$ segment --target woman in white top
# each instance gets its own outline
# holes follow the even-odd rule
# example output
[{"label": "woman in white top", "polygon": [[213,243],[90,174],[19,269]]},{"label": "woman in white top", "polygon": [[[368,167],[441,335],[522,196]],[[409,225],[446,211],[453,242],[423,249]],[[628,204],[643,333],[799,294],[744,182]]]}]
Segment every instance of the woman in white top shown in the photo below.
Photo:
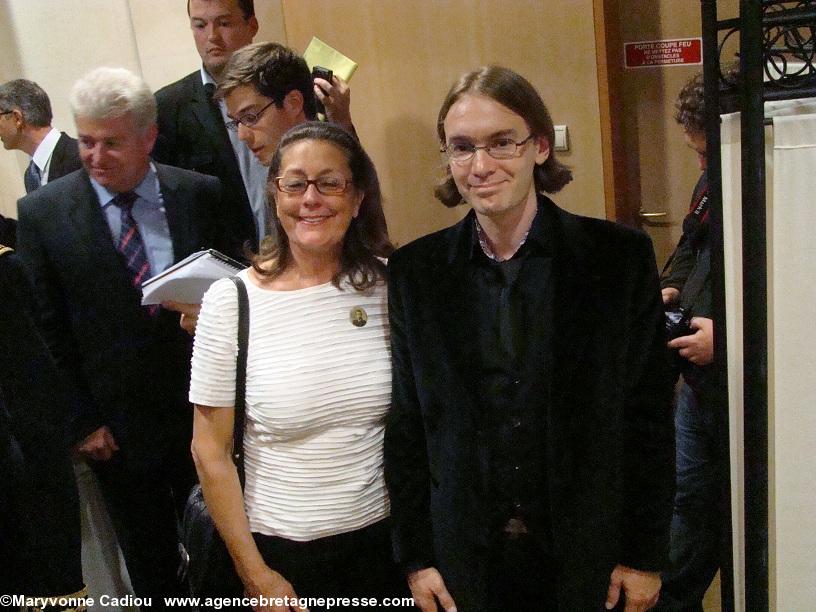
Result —
[{"label": "woman in white top", "polygon": [[[233,283],[225,279],[214,284],[204,298],[195,338],[190,398],[196,404],[192,450],[206,502],[249,596],[282,597],[380,597],[402,592],[402,582],[391,560],[388,529],[389,504],[383,478],[382,459],[384,417],[390,405],[391,379],[384,259],[391,251],[375,167],[356,139],[335,124],[308,122],[292,128],[283,138],[270,167],[270,192],[277,210],[275,225],[278,246],[255,257],[252,267],[240,272],[248,289],[250,318],[246,388],[245,470],[246,482],[243,496],[230,452],[233,428],[238,297]],[[262,609],[290,610],[272,605]]]}]

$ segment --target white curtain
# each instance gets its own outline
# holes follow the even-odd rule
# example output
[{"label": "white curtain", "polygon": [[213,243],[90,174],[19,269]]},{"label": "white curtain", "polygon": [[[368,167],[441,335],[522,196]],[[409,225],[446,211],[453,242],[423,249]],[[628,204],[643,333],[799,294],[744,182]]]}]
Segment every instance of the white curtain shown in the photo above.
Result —
[{"label": "white curtain", "polygon": [[[816,226],[816,100],[801,100],[766,104],[765,115],[773,117],[773,125],[766,128],[768,288],[769,480],[769,557],[771,610],[811,610],[816,597],[816,503],[816,356],[816,239],[812,236]],[[722,160],[730,421],[735,608],[744,611],[744,445],[743,424],[741,198],[740,122],[738,113],[722,117]]]},{"label": "white curtain", "polygon": [[816,320],[816,241],[813,234],[816,229],[816,114],[775,117],[773,129],[773,202],[768,219],[769,254],[769,406],[771,432],[771,463],[773,470],[769,484],[771,497],[770,540],[771,567],[775,570],[776,610],[812,610],[816,596],[816,437]]}]

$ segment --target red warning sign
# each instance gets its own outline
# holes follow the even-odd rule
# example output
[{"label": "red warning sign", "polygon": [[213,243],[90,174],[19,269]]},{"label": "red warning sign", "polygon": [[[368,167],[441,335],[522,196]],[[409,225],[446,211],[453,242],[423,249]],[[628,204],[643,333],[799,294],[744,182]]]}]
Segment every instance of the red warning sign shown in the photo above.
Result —
[{"label": "red warning sign", "polygon": [[634,68],[677,65],[693,65],[702,63],[702,38],[691,38],[687,39],[676,39],[636,42],[624,43],[626,68]]}]

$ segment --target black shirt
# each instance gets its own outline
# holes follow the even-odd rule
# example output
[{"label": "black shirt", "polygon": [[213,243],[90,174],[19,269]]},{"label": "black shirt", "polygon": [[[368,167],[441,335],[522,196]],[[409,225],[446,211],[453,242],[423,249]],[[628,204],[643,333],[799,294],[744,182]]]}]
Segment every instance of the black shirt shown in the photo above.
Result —
[{"label": "black shirt", "polygon": [[553,302],[552,263],[552,229],[545,212],[539,211],[534,219],[526,240],[511,259],[500,262],[487,257],[480,244],[474,219],[469,246],[468,283],[472,290],[472,323],[478,354],[473,356],[474,370],[473,388],[479,409],[478,428],[487,449],[487,478],[489,522],[492,534],[498,536],[509,519],[515,517],[523,520],[532,533],[540,525],[537,535],[543,543],[549,540],[547,532],[548,514],[546,506],[544,437],[550,390],[549,367]]}]

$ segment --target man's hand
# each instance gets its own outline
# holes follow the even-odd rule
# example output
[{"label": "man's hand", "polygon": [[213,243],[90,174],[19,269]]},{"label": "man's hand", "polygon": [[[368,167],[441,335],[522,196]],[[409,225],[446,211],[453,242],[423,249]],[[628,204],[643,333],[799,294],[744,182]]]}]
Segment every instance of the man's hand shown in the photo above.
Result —
[{"label": "man's hand", "polygon": [[713,319],[702,317],[693,317],[690,322],[690,327],[695,333],[687,336],[683,336],[676,338],[668,343],[669,348],[679,350],[679,355],[695,365],[702,366],[712,363],[714,350],[713,333]]},{"label": "man's hand", "polygon": [[165,309],[181,313],[179,326],[191,335],[195,334],[198,318],[201,308],[201,304],[192,304],[173,301],[165,301],[160,304]]},{"label": "man's hand", "polygon": [[618,604],[622,589],[625,599],[625,607],[624,612],[644,612],[650,609],[657,603],[661,585],[661,580],[658,572],[639,571],[619,564],[614,569],[611,575],[607,598],[605,605],[606,609],[610,610]]},{"label": "man's hand", "polygon": [[314,90],[316,97],[324,104],[327,119],[342,126],[348,131],[352,133],[354,131],[350,113],[350,89],[348,85],[345,81],[334,75],[331,83],[324,79],[318,78],[314,79]]},{"label": "man's hand", "polygon": [[76,451],[83,457],[97,461],[108,461],[119,448],[110,430],[107,426],[101,426],[89,435],[77,446]]},{"label": "man's hand", "polygon": [[423,612],[438,612],[437,599],[444,612],[456,612],[456,605],[447,590],[441,575],[435,568],[426,568],[409,573],[408,582],[416,606]]},{"label": "man's hand", "polygon": [[250,598],[258,598],[262,596],[268,599],[277,599],[284,600],[288,597],[290,605],[253,606],[253,612],[288,612],[295,611],[300,612],[304,609],[297,607],[295,601],[298,597],[291,585],[282,575],[265,566],[259,571],[254,573],[245,584],[246,595]]},{"label": "man's hand", "polygon": [[676,288],[672,287],[666,287],[661,290],[661,293],[663,304],[666,305],[672,304],[678,301],[680,295],[680,291]]}]

